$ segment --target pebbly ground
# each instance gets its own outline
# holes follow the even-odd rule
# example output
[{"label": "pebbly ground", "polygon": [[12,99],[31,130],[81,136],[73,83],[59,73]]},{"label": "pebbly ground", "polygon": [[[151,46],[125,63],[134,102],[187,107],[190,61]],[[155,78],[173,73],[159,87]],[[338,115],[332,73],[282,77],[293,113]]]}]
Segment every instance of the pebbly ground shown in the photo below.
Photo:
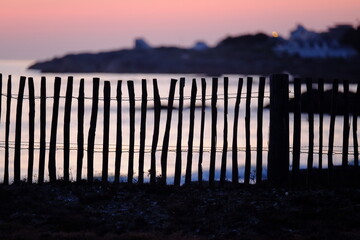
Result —
[{"label": "pebbly ground", "polygon": [[191,186],[186,187],[138,185],[115,184],[66,184],[61,182],[55,184],[31,185],[25,184],[6,186],[0,184],[0,239],[135,239],[291,239],[360,239],[360,188],[335,189],[276,189],[268,187],[242,186],[210,189],[205,187]]}]

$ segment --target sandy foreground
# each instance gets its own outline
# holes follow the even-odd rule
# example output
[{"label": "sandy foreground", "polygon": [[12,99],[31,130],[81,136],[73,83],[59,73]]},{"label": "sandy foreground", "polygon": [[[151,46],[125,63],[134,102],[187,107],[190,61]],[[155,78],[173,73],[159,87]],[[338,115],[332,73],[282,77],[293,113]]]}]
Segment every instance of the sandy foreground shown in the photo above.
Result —
[{"label": "sandy foreground", "polygon": [[32,185],[25,184],[6,186],[0,184],[0,239],[163,239],[360,239],[360,188],[332,189],[276,189],[268,187],[242,186],[210,189],[206,187],[190,186],[186,187],[138,185],[114,184],[104,185],[97,183],[91,185],[58,183],[54,184]]}]

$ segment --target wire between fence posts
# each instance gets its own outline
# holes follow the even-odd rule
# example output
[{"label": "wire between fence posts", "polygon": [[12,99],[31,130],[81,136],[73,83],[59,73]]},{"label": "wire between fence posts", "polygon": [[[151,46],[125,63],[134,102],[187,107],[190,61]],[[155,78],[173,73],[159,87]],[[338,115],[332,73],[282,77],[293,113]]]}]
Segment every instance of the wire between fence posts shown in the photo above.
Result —
[{"label": "wire between fence posts", "polygon": [[269,145],[268,168],[268,179],[271,184],[279,186],[288,184],[289,168],[289,115],[288,111],[289,89],[289,76],[286,74],[275,74],[270,76],[270,128]]}]

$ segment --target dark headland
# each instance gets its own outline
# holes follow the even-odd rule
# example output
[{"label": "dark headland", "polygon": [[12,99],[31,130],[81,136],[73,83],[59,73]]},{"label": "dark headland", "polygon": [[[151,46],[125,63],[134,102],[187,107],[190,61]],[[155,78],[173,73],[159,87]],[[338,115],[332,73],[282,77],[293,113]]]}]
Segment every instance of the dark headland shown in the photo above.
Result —
[{"label": "dark headland", "polygon": [[134,48],[106,52],[71,54],[45,61],[37,62],[28,68],[36,69],[42,72],[65,73],[170,73],[196,73],[210,75],[233,74],[253,74],[264,75],[287,72],[295,76],[316,78],[321,77],[330,79],[339,78],[350,80],[358,80],[360,75],[360,27],[354,28],[349,25],[338,25],[325,32],[312,32],[299,25],[292,33],[288,39],[277,36],[274,32],[273,37],[262,33],[229,37],[224,38],[215,47],[209,47],[203,42],[199,42],[190,48],[168,47],[152,47],[141,39],[136,39]]}]

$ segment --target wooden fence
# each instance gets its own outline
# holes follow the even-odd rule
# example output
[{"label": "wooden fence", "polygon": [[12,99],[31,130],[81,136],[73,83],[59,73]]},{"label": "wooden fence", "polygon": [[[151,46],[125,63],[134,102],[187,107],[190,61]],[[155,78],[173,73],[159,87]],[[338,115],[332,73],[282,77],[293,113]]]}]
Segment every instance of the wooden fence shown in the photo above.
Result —
[{"label": "wooden fence", "polygon": [[[246,77],[245,129],[238,129],[239,109],[244,79],[238,78],[236,101],[234,106],[230,106],[234,111],[231,148],[228,144],[228,78],[224,76],[223,87],[224,91],[223,108],[224,115],[222,157],[217,160],[216,153],[217,149],[218,85],[218,78],[212,78],[211,115],[211,143],[208,179],[204,179],[202,165],[203,161],[204,141],[205,104],[207,83],[205,79],[201,79],[201,90],[199,94],[197,83],[193,79],[191,87],[189,130],[185,173],[181,169],[182,161],[183,108],[185,77],[179,80],[179,98],[177,128],[177,136],[170,136],[174,99],[177,80],[171,79],[167,104],[161,103],[157,81],[153,79],[153,116],[149,116],[147,85],[146,79],[142,81],[140,139],[137,182],[141,185],[144,181],[144,162],[146,117],[154,118],[150,163],[150,183],[167,182],[167,166],[170,137],[177,138],[174,182],[175,186],[181,184],[181,176],[185,175],[185,184],[190,184],[192,180],[194,161],[198,160],[197,178],[200,185],[206,180],[211,187],[218,181],[223,186],[230,176],[226,176],[227,154],[230,148],[232,153],[232,168],[231,183],[239,184],[238,147],[238,131],[244,130],[246,140],[245,153],[244,184],[251,184],[251,150],[250,139],[251,123],[250,118],[251,96],[253,77]],[[300,182],[301,176],[300,162],[301,142],[301,87],[302,79],[295,79],[293,83],[294,94],[293,119],[293,136],[289,131],[289,84],[289,75],[279,74],[270,76],[268,84],[270,84],[270,119],[268,159],[263,159],[263,130],[264,90],[268,78],[260,77],[258,86],[257,109],[256,184],[263,183],[263,163],[267,160],[267,180],[276,185]],[[18,184],[21,180],[20,171],[22,162],[20,153],[22,141],[21,132],[25,84],[28,83],[29,127],[28,164],[27,181],[32,183],[34,163],[34,131],[35,112],[40,114],[40,133],[38,183],[45,182],[45,159],[47,147],[46,134],[46,102],[49,97],[53,98],[51,129],[48,153],[48,164],[49,182],[57,181],[56,160],[59,104],[61,79],[56,77],[54,83],[54,96],[47,96],[46,77],[41,77],[40,102],[40,109],[35,110],[34,82],[32,78],[21,77],[17,97],[15,143],[14,152],[13,181]],[[132,183],[134,179],[134,160],[135,124],[135,104],[134,81],[126,81],[129,99],[129,115],[123,116],[122,107],[123,102],[122,91],[122,81],[118,81],[116,92],[117,125],[116,136],[116,151],[114,163],[115,172],[114,179],[117,184],[120,180],[120,165],[122,160],[123,144],[122,121],[124,117],[129,119],[129,141],[127,182]],[[317,169],[313,170],[314,140],[314,111],[311,106],[307,109],[309,125],[308,156],[306,171],[306,183],[311,183],[314,172],[323,169],[323,131],[324,127],[322,105],[324,105],[324,80],[315,81],[306,78],[306,88],[312,102],[319,102],[319,161]],[[94,182],[94,146],[99,103],[99,78],[93,78],[93,88],[91,116],[87,142],[87,182]],[[64,108],[63,147],[63,181],[69,181],[70,131],[70,115],[73,103],[73,77],[68,77]],[[103,113],[102,182],[108,182],[109,154],[109,119],[111,98],[110,81],[104,81]],[[81,181],[84,155],[84,79],[81,78],[77,100],[77,156],[76,181]],[[353,131],[354,164],[351,168],[358,168],[357,111],[351,111],[346,107],[344,111],[342,158],[342,169],[348,169],[350,120],[352,114]],[[332,83],[331,116],[329,131],[327,162],[327,181],[332,183],[334,170],[333,157],[334,131],[339,81],[335,79]],[[13,97],[11,93],[12,83],[10,75],[8,79],[6,95],[2,91],[3,79],[0,73],[0,92],[6,99],[4,177],[3,184],[9,184],[9,145],[11,101]],[[156,177],[156,154],[158,150],[160,117],[161,109],[165,104],[167,108],[166,124],[161,151],[161,177]],[[193,144],[196,101],[200,101],[201,106],[200,127],[200,132],[199,159],[193,160]],[[348,100],[349,82],[342,81],[346,106],[351,105]],[[356,101],[360,104],[360,82],[357,86]],[[316,83],[319,94],[315,96],[312,89]],[[221,169],[216,169],[216,161],[221,161]],[[220,171],[220,178],[215,180],[215,171]],[[291,137],[293,146],[289,146]],[[2,105],[0,96],[0,108]]]}]

